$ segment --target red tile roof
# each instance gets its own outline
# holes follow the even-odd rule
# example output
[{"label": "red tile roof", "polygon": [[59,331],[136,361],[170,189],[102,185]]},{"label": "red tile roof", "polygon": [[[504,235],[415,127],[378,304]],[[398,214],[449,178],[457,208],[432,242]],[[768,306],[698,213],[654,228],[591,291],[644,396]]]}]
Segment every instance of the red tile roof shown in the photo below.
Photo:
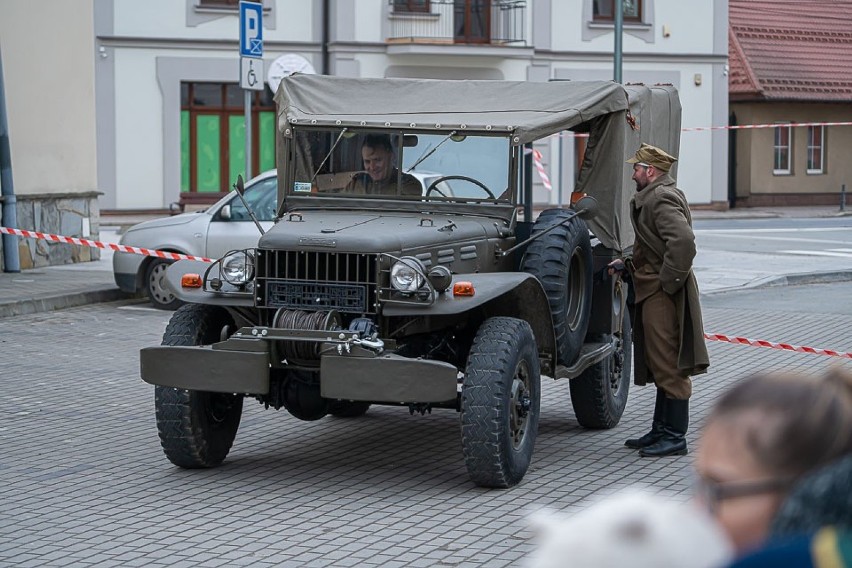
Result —
[{"label": "red tile roof", "polygon": [[852,0],[729,0],[729,92],[731,100],[753,100],[852,101]]}]

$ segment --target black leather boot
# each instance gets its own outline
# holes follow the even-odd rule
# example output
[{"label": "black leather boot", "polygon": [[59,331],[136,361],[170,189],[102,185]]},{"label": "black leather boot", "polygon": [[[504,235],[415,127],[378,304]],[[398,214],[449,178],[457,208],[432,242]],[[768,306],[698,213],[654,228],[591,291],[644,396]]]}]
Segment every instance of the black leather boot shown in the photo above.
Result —
[{"label": "black leather boot", "polygon": [[665,405],[664,421],[662,436],[657,442],[640,450],[640,455],[644,457],[659,457],[677,455],[684,455],[688,453],[685,435],[687,431],[689,420],[689,400],[667,399]]},{"label": "black leather boot", "polygon": [[651,430],[644,435],[638,438],[632,438],[625,441],[624,445],[629,448],[636,449],[646,448],[659,440],[663,433],[663,419],[666,400],[666,396],[663,390],[658,388],[657,391],[655,406]]}]

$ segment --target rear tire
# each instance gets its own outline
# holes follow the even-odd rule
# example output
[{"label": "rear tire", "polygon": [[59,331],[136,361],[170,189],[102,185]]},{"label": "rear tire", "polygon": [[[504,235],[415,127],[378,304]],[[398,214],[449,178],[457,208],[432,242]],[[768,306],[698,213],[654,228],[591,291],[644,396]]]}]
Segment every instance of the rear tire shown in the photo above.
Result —
[{"label": "rear tire", "polygon": [[567,365],[574,362],[581,350],[589,324],[592,304],[592,253],[588,228],[584,221],[568,210],[552,209],[542,212],[533,225],[531,237],[567,219],[572,219],[529,244],[522,260],[521,269],[536,276],[542,284],[549,302],[557,345],[558,362]]},{"label": "rear tire", "polygon": [[163,259],[155,258],[149,262],[145,271],[144,281],[146,293],[152,305],[157,309],[170,310],[175,310],[184,303],[177,299],[165,285],[165,275],[166,269],[174,262]]},{"label": "rear tire", "polygon": [[[155,390],[155,403],[157,426],[162,447],[168,459],[177,466],[190,469],[215,467],[227,457],[239,426],[243,404],[243,395],[197,391],[157,386]],[[207,305],[187,304],[178,309],[172,317],[163,336],[162,345],[182,346],[208,345],[220,340],[223,328],[227,326],[234,330],[233,320],[224,309]]]},{"label": "rear tire", "polygon": [[536,344],[531,327],[523,320],[506,317],[495,317],[486,320],[477,331],[468,359],[462,388],[461,407],[462,444],[466,465],[471,479],[479,486],[504,488],[511,487],[521,481],[530,465],[538,429],[540,402],[540,363]]},{"label": "rear tire", "polygon": [[[617,348],[612,355],[586,369],[579,377],[570,380],[569,386],[572,405],[579,424],[585,428],[594,429],[610,429],[618,424],[626,406],[630,384],[632,363],[632,329],[628,311],[625,307],[622,323],[622,337],[615,337]],[[606,335],[606,341],[612,340],[614,335]]]}]

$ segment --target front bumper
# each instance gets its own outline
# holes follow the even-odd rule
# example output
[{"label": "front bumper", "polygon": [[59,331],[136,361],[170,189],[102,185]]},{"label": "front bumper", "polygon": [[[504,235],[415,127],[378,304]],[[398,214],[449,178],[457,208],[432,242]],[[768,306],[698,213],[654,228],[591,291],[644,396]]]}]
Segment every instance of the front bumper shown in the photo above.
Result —
[{"label": "front bumper", "polygon": [[350,332],[304,331],[259,327],[241,329],[226,341],[209,346],[159,346],[141,349],[140,370],[142,379],[149,384],[191,390],[262,395],[269,393],[270,369],[272,362],[279,359],[275,343],[281,341],[309,341],[321,343],[322,356],[319,361],[321,393],[325,398],[390,403],[435,403],[453,401],[457,398],[458,371],[454,365],[436,360],[406,358],[390,352],[378,353],[360,346],[357,333]]}]

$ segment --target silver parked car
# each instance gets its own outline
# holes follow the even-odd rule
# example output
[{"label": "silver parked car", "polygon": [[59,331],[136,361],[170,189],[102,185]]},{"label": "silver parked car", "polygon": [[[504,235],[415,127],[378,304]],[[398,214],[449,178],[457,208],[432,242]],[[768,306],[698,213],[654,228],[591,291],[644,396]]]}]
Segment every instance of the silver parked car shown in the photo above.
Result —
[{"label": "silver parked car", "polygon": [[[225,255],[228,251],[255,247],[260,236],[245,207],[236,194],[231,192],[209,208],[200,211],[146,221],[133,226],[120,238],[120,245],[159,250],[215,259]],[[117,253],[113,257],[114,278],[117,285],[123,291],[134,293],[144,290],[155,308],[174,310],[181,304],[165,286],[164,273],[173,260],[128,253]],[[246,183],[245,198],[265,230],[272,225],[276,214],[277,192],[276,170],[268,170]],[[420,181],[425,191],[435,181],[442,177],[439,173],[410,171]],[[440,195],[454,195],[448,182],[442,181],[436,185]]]},{"label": "silver parked car", "polygon": [[[146,221],[133,226],[120,238],[121,245],[160,250],[217,259],[231,250],[256,247],[260,234],[235,192],[231,192],[206,210]],[[165,286],[163,277],[166,269],[173,261],[149,256],[117,252],[113,257],[114,279],[119,288],[127,292],[135,293],[144,290],[154,306],[161,309],[175,309],[181,304]],[[276,170],[269,170],[252,179],[246,185],[245,198],[265,230],[271,226],[276,215],[277,187]]]}]

